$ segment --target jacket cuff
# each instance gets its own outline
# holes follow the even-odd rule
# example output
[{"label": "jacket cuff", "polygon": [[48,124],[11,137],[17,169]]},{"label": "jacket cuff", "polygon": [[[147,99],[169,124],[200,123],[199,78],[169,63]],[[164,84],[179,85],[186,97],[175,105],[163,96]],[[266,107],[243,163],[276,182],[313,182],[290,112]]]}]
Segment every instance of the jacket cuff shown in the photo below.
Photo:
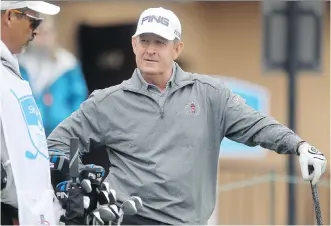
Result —
[{"label": "jacket cuff", "polygon": [[279,153],[285,153],[299,155],[298,148],[304,141],[305,143],[305,141],[295,134],[291,134],[285,138],[285,140],[281,146],[281,149],[286,149],[284,150],[283,150]]}]

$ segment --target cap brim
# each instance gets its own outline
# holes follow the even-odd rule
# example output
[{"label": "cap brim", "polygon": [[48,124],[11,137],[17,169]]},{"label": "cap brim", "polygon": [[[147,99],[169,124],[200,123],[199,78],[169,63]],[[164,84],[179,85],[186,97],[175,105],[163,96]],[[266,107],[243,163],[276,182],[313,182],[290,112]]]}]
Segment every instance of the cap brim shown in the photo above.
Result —
[{"label": "cap brim", "polygon": [[135,34],[132,36],[135,37],[139,35],[148,33],[157,35],[170,41],[174,40],[177,37],[174,35],[170,34],[167,32],[166,31],[154,28],[148,28],[144,29],[141,29],[137,30]]},{"label": "cap brim", "polygon": [[60,11],[60,7],[46,2],[40,1],[35,1],[37,2],[27,4],[27,8],[28,8],[39,13],[47,15],[55,15],[59,13]]}]

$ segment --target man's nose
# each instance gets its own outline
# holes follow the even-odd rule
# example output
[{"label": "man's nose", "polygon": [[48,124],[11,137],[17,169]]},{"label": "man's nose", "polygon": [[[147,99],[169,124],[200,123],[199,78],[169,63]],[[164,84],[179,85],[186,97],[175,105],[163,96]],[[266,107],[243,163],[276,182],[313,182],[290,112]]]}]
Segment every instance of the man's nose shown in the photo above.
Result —
[{"label": "man's nose", "polygon": [[34,31],[33,29],[29,42],[30,40],[30,42],[34,40],[35,36],[39,34],[40,32],[40,30],[38,26]]},{"label": "man's nose", "polygon": [[40,32],[40,27],[38,26],[33,32],[33,34],[38,35]]},{"label": "man's nose", "polygon": [[37,34],[38,33],[33,32],[31,35],[29,40],[30,42],[34,40],[34,39]]},{"label": "man's nose", "polygon": [[156,49],[154,44],[153,43],[149,43],[147,49],[147,53],[150,54],[155,54],[156,53]]}]

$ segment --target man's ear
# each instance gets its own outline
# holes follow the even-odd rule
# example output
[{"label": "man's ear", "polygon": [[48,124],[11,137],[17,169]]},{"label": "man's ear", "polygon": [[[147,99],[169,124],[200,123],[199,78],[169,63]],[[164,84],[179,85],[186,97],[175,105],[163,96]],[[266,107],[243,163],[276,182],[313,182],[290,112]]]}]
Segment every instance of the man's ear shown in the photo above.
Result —
[{"label": "man's ear", "polygon": [[132,37],[132,46],[134,54],[136,54],[137,39],[137,37]]},{"label": "man's ear", "polygon": [[175,45],[174,48],[173,60],[176,60],[180,55],[181,54],[184,47],[184,43],[180,41],[178,41],[178,43],[173,44]]},{"label": "man's ear", "polygon": [[6,12],[1,13],[1,19],[4,24],[8,26],[11,26],[11,20],[12,12],[9,10],[4,11]]}]

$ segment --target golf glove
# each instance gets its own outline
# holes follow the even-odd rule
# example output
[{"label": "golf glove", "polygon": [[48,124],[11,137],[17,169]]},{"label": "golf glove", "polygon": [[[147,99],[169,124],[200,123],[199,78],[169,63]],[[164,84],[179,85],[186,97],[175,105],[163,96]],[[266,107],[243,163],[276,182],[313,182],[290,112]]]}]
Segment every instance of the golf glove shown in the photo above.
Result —
[{"label": "golf glove", "polygon": [[313,185],[317,184],[322,174],[325,172],[326,168],[327,161],[324,155],[314,147],[305,142],[303,142],[298,148],[299,160],[302,176],[305,181],[312,181]]}]

